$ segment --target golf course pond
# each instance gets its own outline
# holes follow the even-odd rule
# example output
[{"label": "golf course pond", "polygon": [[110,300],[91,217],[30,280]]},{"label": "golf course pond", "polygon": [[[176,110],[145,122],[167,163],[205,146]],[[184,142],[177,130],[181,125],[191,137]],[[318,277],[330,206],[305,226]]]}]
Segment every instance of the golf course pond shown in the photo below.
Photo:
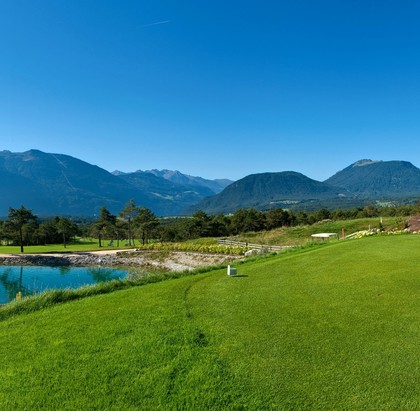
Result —
[{"label": "golf course pond", "polygon": [[75,289],[84,286],[117,279],[122,279],[126,278],[128,274],[128,270],[97,266],[85,267],[63,266],[52,267],[48,266],[0,266],[0,304],[4,304],[15,299],[18,294],[23,297],[37,294],[50,289]]}]

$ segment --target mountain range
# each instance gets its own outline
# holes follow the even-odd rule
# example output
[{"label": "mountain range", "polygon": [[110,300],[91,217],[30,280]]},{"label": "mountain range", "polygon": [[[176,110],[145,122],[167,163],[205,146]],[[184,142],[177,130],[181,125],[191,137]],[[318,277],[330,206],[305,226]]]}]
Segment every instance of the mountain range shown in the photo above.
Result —
[{"label": "mountain range", "polygon": [[323,182],[313,180],[299,173],[287,171],[285,172],[256,174],[247,176],[225,188],[221,193],[203,200],[194,206],[190,208],[190,212],[202,210],[212,214],[232,212],[240,208],[247,208],[252,207],[264,210],[276,207],[306,210],[313,210],[323,208],[348,208],[364,205],[381,200],[396,203],[420,198],[420,169],[405,161],[384,161],[360,160],[345,168]]},{"label": "mountain range", "polygon": [[[7,215],[8,208],[23,205],[39,215],[66,215],[89,216],[97,215],[101,207],[106,206],[114,215],[122,210],[129,200],[133,198],[137,205],[149,208],[157,215],[162,216],[185,214],[185,210],[205,197],[216,194],[232,181],[226,180],[207,180],[200,177],[184,176],[179,172],[167,173],[160,177],[157,172],[111,173],[101,168],[67,155],[47,153],[37,150],[30,150],[22,153],[14,153],[7,151],[0,151],[0,180],[1,184],[0,205],[0,215]],[[177,178],[186,183],[178,183],[171,181],[170,175]]]},{"label": "mountain range", "polygon": [[190,176],[172,170],[140,170],[128,173],[117,171],[111,173],[99,167],[67,155],[47,153],[37,150],[31,150],[21,153],[13,153],[9,151],[0,151],[0,215],[7,216],[8,208],[23,205],[38,215],[65,215],[94,217],[102,206],[106,206],[115,215],[123,209],[128,200],[133,199],[137,205],[149,208],[158,216],[173,216],[190,214],[199,209],[211,214],[233,212],[238,209],[251,207],[264,210],[276,207],[299,209],[342,208],[379,201],[400,201],[420,197],[420,169],[405,161],[383,161],[359,160],[322,182],[311,179],[300,173],[293,171],[253,174],[234,182],[227,179],[213,180]]},{"label": "mountain range", "polygon": [[314,201],[323,202],[333,198],[339,198],[349,193],[341,188],[336,187],[311,179],[300,173],[291,171],[284,172],[264,173],[250,175],[233,183],[227,187],[219,194],[204,199],[194,206],[190,208],[191,213],[197,210],[202,210],[212,214],[225,213],[230,213],[240,208],[254,208],[264,210],[277,207],[288,208],[297,204],[309,203]]}]

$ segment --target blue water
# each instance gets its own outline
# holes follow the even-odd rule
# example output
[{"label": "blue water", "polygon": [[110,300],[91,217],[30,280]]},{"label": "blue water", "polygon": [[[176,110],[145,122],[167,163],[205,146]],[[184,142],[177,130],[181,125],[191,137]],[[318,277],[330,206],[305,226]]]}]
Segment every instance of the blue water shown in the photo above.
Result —
[{"label": "blue water", "polygon": [[0,266],[0,304],[6,303],[15,299],[18,292],[21,292],[23,296],[33,295],[49,289],[78,288],[84,285],[89,285],[116,279],[124,279],[127,275],[129,271],[102,267],[69,267],[25,266]]}]

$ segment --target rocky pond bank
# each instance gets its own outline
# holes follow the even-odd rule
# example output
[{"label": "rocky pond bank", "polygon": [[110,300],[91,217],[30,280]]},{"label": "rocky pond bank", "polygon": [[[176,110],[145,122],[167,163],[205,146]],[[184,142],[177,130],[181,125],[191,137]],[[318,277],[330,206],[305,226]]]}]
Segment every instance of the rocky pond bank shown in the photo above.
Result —
[{"label": "rocky pond bank", "polygon": [[206,266],[222,264],[228,264],[242,257],[237,256],[214,254],[205,254],[193,252],[157,251],[124,251],[110,252],[105,251],[101,252],[74,253],[70,254],[63,253],[57,254],[6,254],[0,255],[0,265],[28,265],[51,266],[113,266],[136,267],[147,268],[156,270],[177,271],[191,270],[195,268]]}]

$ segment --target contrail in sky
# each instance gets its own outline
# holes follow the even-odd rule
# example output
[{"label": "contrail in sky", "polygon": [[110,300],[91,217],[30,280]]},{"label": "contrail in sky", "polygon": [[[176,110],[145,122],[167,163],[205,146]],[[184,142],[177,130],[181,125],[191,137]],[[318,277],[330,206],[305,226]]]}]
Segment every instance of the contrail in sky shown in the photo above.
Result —
[{"label": "contrail in sky", "polygon": [[154,26],[157,25],[165,24],[170,22],[170,20],[163,20],[165,21],[161,21],[153,23],[142,25],[138,27],[143,28]]}]

